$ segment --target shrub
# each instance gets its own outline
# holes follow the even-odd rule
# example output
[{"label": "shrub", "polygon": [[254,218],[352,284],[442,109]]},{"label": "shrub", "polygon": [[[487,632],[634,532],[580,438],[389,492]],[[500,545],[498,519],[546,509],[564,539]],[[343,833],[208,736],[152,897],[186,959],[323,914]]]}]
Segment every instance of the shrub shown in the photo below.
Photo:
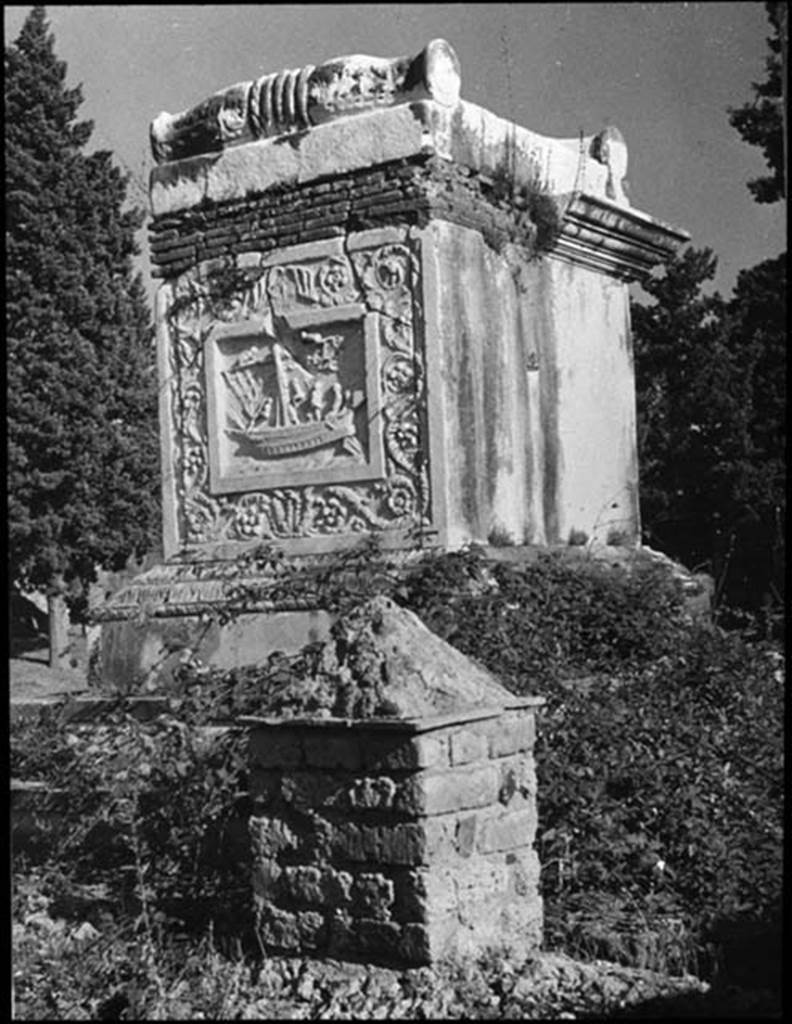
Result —
[{"label": "shrub", "polygon": [[[58,716],[13,725],[11,732],[11,770],[16,777],[42,781],[61,790],[41,802],[39,813],[45,817],[65,807],[68,811],[59,815],[58,829],[45,829],[46,843],[17,843],[17,865],[68,865],[54,899],[68,898],[69,890],[89,882],[105,887],[114,906],[149,931],[156,924],[170,922],[180,928],[202,931],[212,922],[222,936],[227,925],[234,931],[247,920],[249,899],[245,742],[239,730],[231,729],[216,735],[168,715],[144,724],[121,711],[100,726],[79,726],[67,731]],[[45,751],[53,757],[48,764],[41,755]]]},{"label": "shrub", "polygon": [[543,885],[552,915],[562,920],[593,891],[650,909],[653,920],[681,919],[707,973],[717,968],[717,950],[728,922],[771,922],[780,902],[783,795],[782,691],[765,647],[745,644],[737,636],[691,632],[684,649],[627,678],[606,680],[588,693],[567,690],[551,695],[538,735],[537,752],[541,855],[544,863]]},{"label": "shrub", "polygon": [[563,677],[636,667],[673,650],[689,625],[679,584],[660,566],[638,564],[632,569],[592,561],[569,563],[556,554],[540,554],[534,562],[524,565],[488,561],[481,550],[472,549],[429,559],[417,569],[407,585],[405,600],[433,630],[490,669],[514,692],[544,693],[549,682]]},{"label": "shrub", "polygon": [[[333,611],[343,612],[374,592],[386,593],[421,615],[433,630],[492,670],[513,692],[545,695],[536,747],[543,894],[546,902],[546,940],[571,952],[673,971],[735,972],[735,963],[753,964],[754,977],[776,984],[782,843],[783,687],[780,653],[770,644],[691,624],[678,586],[662,568],[637,565],[630,570],[544,555],[524,566],[488,560],[476,549],[431,557],[399,569],[369,545],[300,578],[299,585]],[[238,928],[248,910],[246,763],[239,732],[206,733],[208,723],[247,714],[309,707],[324,696],[300,683],[318,676],[320,644],[291,657],[276,655],[263,667],[222,672],[185,659],[168,715],[144,725],[120,713],[102,730],[86,728],[69,738],[56,717],[11,726],[12,774],[66,787],[70,817],[55,846],[30,856],[70,867],[57,886],[103,880],[147,935],[165,925],[179,929]],[[750,931],[753,950],[737,940]]]}]

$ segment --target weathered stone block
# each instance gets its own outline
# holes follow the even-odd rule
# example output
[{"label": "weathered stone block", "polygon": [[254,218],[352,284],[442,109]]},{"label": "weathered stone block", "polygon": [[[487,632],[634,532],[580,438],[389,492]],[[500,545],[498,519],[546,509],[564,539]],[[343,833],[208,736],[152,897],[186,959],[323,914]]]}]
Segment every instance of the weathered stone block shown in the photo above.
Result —
[{"label": "weathered stone block", "polygon": [[418,795],[416,812],[429,815],[444,813],[489,805],[497,799],[500,778],[497,766],[489,763],[439,772],[425,772],[418,776]]},{"label": "weathered stone block", "polygon": [[452,871],[459,907],[464,907],[473,902],[484,900],[498,901],[506,894],[509,878],[508,868],[503,857],[489,856],[468,859],[463,865],[455,864],[451,870]]},{"label": "weathered stone block", "polygon": [[320,868],[312,866],[291,866],[283,869],[280,879],[280,887],[281,899],[289,898],[300,903],[308,903],[318,907],[336,907],[346,904],[349,900],[353,879],[349,873],[328,868]]},{"label": "weathered stone block", "polygon": [[402,936],[401,927],[396,923],[364,918],[354,920],[354,931],[359,951],[364,954],[372,954],[395,959],[399,956]]},{"label": "weathered stone block", "polygon": [[543,901],[536,893],[532,899],[512,899],[506,902],[500,916],[500,932],[506,944],[514,950],[515,954],[530,955],[541,947],[543,934]]},{"label": "weathered stone block", "polygon": [[276,857],[258,856],[254,864],[253,871],[253,890],[255,896],[270,900],[275,895],[278,883],[283,871]]},{"label": "weathered stone block", "polygon": [[331,837],[331,848],[334,857],[341,860],[379,862],[385,864],[405,864],[409,865],[422,863],[427,855],[427,836],[424,828],[417,824],[398,824],[390,826],[370,826],[345,823],[338,826]]},{"label": "weathered stone block", "polygon": [[432,959],[431,929],[424,924],[412,922],[403,925],[401,930],[400,959],[413,964],[429,963]]},{"label": "weathered stone block", "polygon": [[345,792],[346,800],[350,808],[356,810],[366,810],[389,811],[394,809],[398,795],[404,786],[409,786],[410,780],[399,783],[389,776],[367,777],[356,780]]},{"label": "weathered stone block", "polygon": [[315,949],[326,944],[327,927],[323,915],[314,911],[288,912],[277,907],[268,900],[260,900],[256,909],[257,917],[257,929],[262,942],[269,946],[286,951],[301,949]]},{"label": "weathered stone block", "polygon": [[250,829],[254,852],[257,857],[266,858],[275,858],[284,850],[297,850],[299,843],[299,837],[289,825],[280,818],[264,817],[251,817]]},{"label": "weathered stone block", "polygon": [[343,777],[319,771],[302,769],[284,772],[279,782],[279,792],[285,802],[298,810],[306,811],[329,807],[345,805],[347,785]]},{"label": "weathered stone block", "polygon": [[537,853],[533,847],[523,847],[505,854],[505,862],[509,876],[509,892],[513,894],[518,904],[524,901],[530,902],[537,898],[541,867]]},{"label": "weathered stone block", "polygon": [[350,918],[347,914],[337,913],[329,920],[328,933],[327,952],[329,956],[340,958],[359,958],[393,962],[402,959],[401,951],[402,929],[397,923],[369,918]]},{"label": "weathered stone block", "polygon": [[394,901],[394,883],[392,879],[386,877],[381,873],[361,873],[355,879],[351,889],[352,913],[358,917],[382,921],[390,920]]},{"label": "weathered stone block", "polygon": [[257,729],[250,736],[250,760],[253,768],[290,768],[300,766],[303,762],[302,734],[300,730],[290,728],[287,726],[281,729]]},{"label": "weathered stone block", "polygon": [[415,919],[419,921],[428,921],[438,917],[442,918],[456,913],[458,904],[457,877],[456,868],[440,863],[426,869],[419,869],[414,878],[415,884],[415,895],[419,911]]},{"label": "weathered stone block", "polygon": [[[535,832],[535,772],[531,752],[519,748],[526,740],[525,720],[534,712],[500,714],[492,703],[472,704],[501,697],[501,707],[512,697],[480,669],[457,686],[462,711],[448,712],[457,677],[436,667],[445,650],[433,638],[431,664],[420,667],[415,655],[424,627],[389,602],[377,599],[347,616],[342,624],[346,654],[360,671],[359,655],[374,680],[381,673],[388,685],[380,695],[409,722],[337,722],[299,720],[280,729],[270,723],[260,730],[270,741],[252,744],[251,796],[261,811],[253,821],[255,898],[262,909],[262,941],[276,949],[305,949],[335,956],[425,964],[448,952],[474,953],[487,944],[504,940],[512,922],[533,937],[542,912],[538,897],[538,861],[532,848]],[[288,758],[278,743],[281,733],[305,754],[294,767],[262,767],[261,761]],[[495,749],[518,750],[492,758],[491,746],[505,720],[507,737]],[[444,712],[416,720],[410,713],[418,703],[424,710],[442,707]],[[307,912],[327,918],[324,929]]]},{"label": "weathered stone block", "polygon": [[537,820],[535,807],[528,807],[522,810],[501,813],[478,822],[477,850],[483,853],[508,850],[532,845],[535,836]]},{"label": "weathered stone block", "polygon": [[452,765],[458,765],[480,760],[485,760],[489,754],[490,735],[492,731],[491,723],[487,722],[468,725],[454,731],[450,736],[450,760]]},{"label": "weathered stone block", "polygon": [[474,813],[460,818],[457,822],[454,841],[457,852],[463,857],[468,857],[475,851],[478,819]]},{"label": "weathered stone block", "polygon": [[361,756],[357,738],[354,734],[350,735],[348,731],[344,734],[335,734],[323,729],[305,736],[303,741],[306,763],[315,768],[342,769],[349,771],[358,771],[361,766]]},{"label": "weathered stone block", "polygon": [[506,713],[499,723],[499,728],[493,731],[490,741],[490,753],[492,757],[499,757],[521,751],[529,751],[533,749],[535,738],[535,731],[534,716],[529,712]]},{"label": "weathered stone block", "polygon": [[440,731],[435,731],[412,736],[401,734],[367,731],[361,738],[361,751],[363,766],[367,771],[410,770],[428,767],[441,767],[449,764],[449,737]]},{"label": "weathered stone block", "polygon": [[496,761],[500,775],[498,794],[498,801],[502,806],[516,809],[526,803],[536,799],[536,773],[532,754],[519,754],[508,757],[501,758]]}]

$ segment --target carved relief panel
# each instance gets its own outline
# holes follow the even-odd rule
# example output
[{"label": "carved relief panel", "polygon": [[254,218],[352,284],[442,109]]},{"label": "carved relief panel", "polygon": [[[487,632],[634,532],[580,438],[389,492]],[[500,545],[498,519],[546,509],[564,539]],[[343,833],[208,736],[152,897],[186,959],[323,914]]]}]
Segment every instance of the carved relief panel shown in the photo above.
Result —
[{"label": "carved relief panel", "polygon": [[407,241],[362,245],[348,252],[336,240],[286,249],[274,257],[244,257],[244,265],[202,266],[176,280],[165,320],[168,364],[166,432],[174,484],[174,540],[177,547],[255,540],[294,541],[300,551],[362,532],[402,531],[431,524],[425,432],[425,380],[420,311],[417,307],[419,263]]},{"label": "carved relief panel", "polygon": [[210,491],[215,494],[240,492],[300,483],[321,484],[383,477],[380,389],[379,385],[378,316],[357,303],[328,310],[311,311],[212,328],[204,346],[209,446]]}]

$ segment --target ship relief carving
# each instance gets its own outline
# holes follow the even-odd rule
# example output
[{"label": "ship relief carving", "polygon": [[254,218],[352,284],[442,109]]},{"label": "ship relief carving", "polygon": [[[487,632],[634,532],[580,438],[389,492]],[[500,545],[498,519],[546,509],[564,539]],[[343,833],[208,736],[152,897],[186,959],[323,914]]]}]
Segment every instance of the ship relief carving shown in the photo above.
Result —
[{"label": "ship relief carving", "polygon": [[206,264],[182,276],[175,284],[168,316],[168,398],[178,537],[181,547],[234,541],[299,539],[429,526],[431,514],[423,432],[424,374],[422,337],[416,329],[417,259],[407,244],[388,244],[347,254],[340,249],[297,260],[246,262],[243,270],[228,262],[222,288]]},{"label": "ship relief carving", "polygon": [[219,494],[251,489],[252,485],[273,487],[294,482],[319,483],[383,477],[382,444],[379,434],[381,402],[377,381],[378,374],[377,313],[367,313],[364,305],[356,304],[315,311],[305,310],[277,316],[268,311],[235,324],[218,324],[206,339],[206,387],[208,403],[212,491]]},{"label": "ship relief carving", "polygon": [[300,332],[301,340],[316,344],[319,351],[307,354],[302,362],[274,336],[269,345],[252,348],[236,358],[222,375],[230,398],[234,399],[235,411],[228,412],[226,434],[237,442],[240,450],[256,458],[272,458],[325,448],[341,441],[341,448],[349,454],[362,456],[361,446],[355,435],[354,412],[364,401],[364,391],[343,388],[338,378],[338,351],[345,340],[343,334],[323,335],[318,332]]}]

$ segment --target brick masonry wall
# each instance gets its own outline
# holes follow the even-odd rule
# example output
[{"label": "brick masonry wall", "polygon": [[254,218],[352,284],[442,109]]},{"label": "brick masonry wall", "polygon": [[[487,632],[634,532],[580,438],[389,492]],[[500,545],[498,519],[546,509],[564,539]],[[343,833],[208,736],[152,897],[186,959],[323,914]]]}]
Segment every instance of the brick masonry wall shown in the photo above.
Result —
[{"label": "brick masonry wall", "polygon": [[250,823],[254,854],[254,890],[260,939],[269,950],[413,965],[426,964],[449,952],[467,952],[509,940],[527,952],[540,946],[543,908],[538,894],[539,864],[533,846],[536,829],[536,785],[532,751],[534,735],[534,711],[524,710],[416,734],[367,727],[273,726],[252,729],[250,787],[255,809]]},{"label": "brick masonry wall", "polygon": [[204,260],[250,252],[260,252],[390,224],[425,224],[429,218],[443,219],[479,230],[496,249],[510,239],[525,238],[525,221],[511,203],[499,196],[494,182],[466,168],[431,156],[415,161],[402,160],[337,177],[284,188],[274,188],[257,196],[157,218],[150,227],[149,245],[154,277],[173,277]]}]

